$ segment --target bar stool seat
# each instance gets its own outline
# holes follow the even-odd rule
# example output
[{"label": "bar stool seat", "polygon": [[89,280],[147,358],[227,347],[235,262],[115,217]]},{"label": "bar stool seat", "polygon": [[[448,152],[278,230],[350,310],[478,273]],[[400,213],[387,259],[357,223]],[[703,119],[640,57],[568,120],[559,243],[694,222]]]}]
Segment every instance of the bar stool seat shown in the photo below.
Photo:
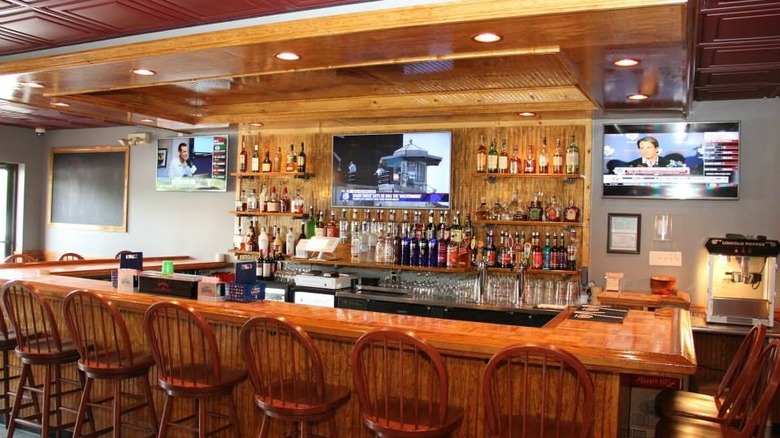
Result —
[{"label": "bar stool seat", "polygon": [[254,317],[245,323],[240,334],[242,354],[255,390],[254,399],[256,405],[265,413],[260,429],[259,437],[267,437],[269,432],[269,418],[275,418],[296,427],[301,438],[310,437],[310,424],[328,420],[331,438],[338,436],[334,417],[338,408],[346,403],[350,397],[350,389],[325,383],[322,359],[318,349],[305,331],[282,317]]},{"label": "bar stool seat", "polygon": [[[219,349],[214,331],[205,319],[195,311],[177,303],[167,302],[158,302],[149,307],[145,314],[143,325],[157,367],[158,384],[166,393],[159,433],[160,438],[167,436],[169,428],[183,429],[196,433],[201,437],[217,434],[232,429],[231,437],[241,437],[236,405],[233,395],[233,389],[247,377],[246,369],[222,366]],[[173,404],[176,399],[189,399],[194,401],[195,413],[172,419]],[[218,397],[227,400],[226,413],[207,409],[207,401]],[[221,421],[221,425],[209,427],[211,417]],[[213,407],[225,406],[215,403]]]},{"label": "bar stool seat", "polygon": [[[1,292],[2,302],[17,335],[17,346],[14,352],[23,364],[16,392],[8,429],[8,437],[13,437],[17,424],[40,431],[41,436],[47,437],[51,428],[60,436],[64,430],[73,426],[75,422],[65,423],[62,417],[63,413],[76,414],[76,410],[62,404],[62,399],[69,394],[77,393],[82,390],[81,373],[78,380],[64,379],[62,375],[62,366],[77,362],[79,355],[71,339],[61,337],[50,305],[37,291],[34,286],[21,281],[12,281],[4,285]],[[44,381],[40,384],[36,384],[33,375],[33,366],[44,368]],[[28,407],[34,407],[34,412],[31,416],[20,417],[21,410]],[[50,423],[51,414],[55,414],[55,424]],[[73,389],[65,390],[63,384],[71,385]],[[32,401],[23,404],[27,398]],[[50,406],[53,398],[55,406]]]},{"label": "bar stool seat", "polygon": [[[63,302],[63,312],[65,321],[76,344],[80,356],[78,367],[87,376],[79,407],[73,436],[80,437],[84,423],[93,408],[111,410],[112,424],[90,434],[91,438],[111,432],[114,437],[122,437],[124,428],[144,430],[148,436],[156,436],[158,429],[151,389],[148,378],[148,373],[154,362],[150,353],[137,353],[133,351],[131,339],[125,321],[113,304],[98,294],[83,290],[75,290],[66,296]],[[147,428],[132,422],[122,422],[123,415],[139,410],[146,408],[148,424]],[[111,385],[111,395],[94,401],[92,393],[95,380],[108,381]],[[140,386],[140,393],[122,389],[123,382],[131,382],[136,379]],[[124,385],[129,389],[132,385]],[[130,403],[124,403],[126,398]]]},{"label": "bar stool seat", "polygon": [[664,390],[657,395],[655,401],[655,409],[659,417],[668,417],[683,416],[713,421],[723,421],[742,386],[747,375],[747,370],[751,370],[764,346],[766,335],[766,325],[758,323],[752,328],[741,343],[714,395],[675,390]]}]

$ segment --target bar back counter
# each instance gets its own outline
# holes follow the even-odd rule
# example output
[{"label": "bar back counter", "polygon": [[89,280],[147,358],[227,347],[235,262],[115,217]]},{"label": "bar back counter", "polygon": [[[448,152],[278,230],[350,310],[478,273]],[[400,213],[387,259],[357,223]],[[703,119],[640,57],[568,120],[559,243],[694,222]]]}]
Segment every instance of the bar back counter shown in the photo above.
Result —
[{"label": "bar back counter", "polygon": [[[684,377],[696,372],[696,364],[689,313],[685,310],[667,309],[657,312],[629,311],[621,323],[605,322],[576,318],[573,309],[567,309],[541,328],[459,321],[347,309],[314,307],[305,305],[266,301],[250,303],[207,303],[190,300],[178,300],[192,306],[213,325],[220,345],[223,363],[229,365],[243,365],[239,347],[239,332],[243,323],[255,315],[282,315],[308,332],[322,353],[327,382],[352,387],[352,375],[349,365],[349,355],[356,340],[364,333],[387,327],[412,331],[435,346],[444,356],[450,377],[450,402],[465,409],[464,422],[453,436],[460,437],[482,437],[486,435],[480,389],[481,374],[488,359],[503,347],[518,343],[549,343],[569,351],[583,362],[591,374],[595,387],[595,412],[591,437],[617,437],[620,412],[621,375],[638,375]],[[174,299],[140,293],[118,293],[109,282],[74,277],[79,269],[79,264],[69,262],[70,270],[57,268],[58,275],[49,275],[34,268],[17,267],[0,270],[0,281],[19,279],[33,283],[50,302],[61,319],[61,301],[69,291],[80,288],[99,292],[117,304],[126,320],[136,348],[148,348],[142,329],[143,315],[147,308],[157,301]],[[251,383],[244,382],[235,393],[243,436],[254,436],[261,419],[261,413],[253,404]],[[354,397],[335,415],[340,435],[348,437],[371,437],[360,418],[357,397]],[[156,409],[162,409],[162,394],[156,394]],[[282,436],[282,429],[272,430],[271,436]],[[187,262],[182,260],[176,264],[184,269]],[[327,431],[315,428],[314,432],[327,435]]]}]

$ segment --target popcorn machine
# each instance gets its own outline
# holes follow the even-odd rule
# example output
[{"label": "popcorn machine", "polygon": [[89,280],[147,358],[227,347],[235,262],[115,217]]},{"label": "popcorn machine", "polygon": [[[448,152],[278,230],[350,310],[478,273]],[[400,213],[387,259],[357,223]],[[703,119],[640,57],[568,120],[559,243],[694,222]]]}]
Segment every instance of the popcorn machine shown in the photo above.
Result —
[{"label": "popcorn machine", "polygon": [[707,295],[706,320],[710,322],[744,325],[752,325],[762,322],[771,328],[774,318],[775,286],[775,275],[777,268],[777,257],[780,250],[780,244],[775,240],[768,240],[764,237],[752,238],[729,234],[724,238],[709,238],[705,245],[709,253],[709,269]]}]

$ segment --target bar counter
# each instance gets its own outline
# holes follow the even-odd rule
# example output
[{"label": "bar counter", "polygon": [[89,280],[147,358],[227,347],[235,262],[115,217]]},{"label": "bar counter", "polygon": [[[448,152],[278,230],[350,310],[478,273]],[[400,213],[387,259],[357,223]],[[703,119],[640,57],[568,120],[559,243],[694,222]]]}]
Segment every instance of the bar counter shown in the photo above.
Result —
[{"label": "bar counter", "polygon": [[[254,315],[282,315],[305,329],[313,338],[323,354],[327,379],[333,383],[352,386],[348,358],[353,342],[366,332],[387,327],[412,331],[431,342],[445,357],[450,375],[450,402],[465,408],[465,420],[454,437],[485,437],[479,388],[482,368],[493,353],[510,344],[531,342],[555,344],[575,354],[591,372],[595,386],[596,406],[592,437],[617,437],[618,433],[620,375],[624,373],[682,377],[696,373],[696,364],[689,312],[677,309],[667,309],[658,312],[630,311],[622,324],[570,319],[571,309],[565,310],[543,328],[535,328],[459,321],[369,312],[357,310],[324,308],[276,302],[234,303],[207,303],[190,300],[178,300],[186,302],[206,317],[216,329],[225,364],[241,364],[238,335],[242,323]],[[140,349],[145,344],[141,327],[143,312],[154,302],[174,299],[140,293],[117,293],[108,282],[73,277],[66,269],[57,273],[66,275],[41,275],[35,268],[0,269],[1,281],[21,279],[35,284],[59,313],[62,298],[70,289],[83,288],[99,292],[117,302]],[[254,436],[261,416],[252,401],[250,383],[244,382],[236,393],[244,436]],[[336,415],[341,436],[370,437],[359,418],[357,397],[353,394],[351,401]],[[162,398],[157,398],[157,410],[162,408]]]}]

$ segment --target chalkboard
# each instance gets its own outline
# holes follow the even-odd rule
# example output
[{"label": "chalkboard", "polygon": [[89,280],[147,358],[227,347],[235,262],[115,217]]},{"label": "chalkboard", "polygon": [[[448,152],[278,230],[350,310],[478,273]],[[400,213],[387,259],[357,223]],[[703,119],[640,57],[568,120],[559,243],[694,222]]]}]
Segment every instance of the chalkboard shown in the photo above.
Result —
[{"label": "chalkboard", "polygon": [[73,228],[123,232],[127,232],[127,192],[129,163],[127,147],[99,147],[69,148],[52,148],[50,156],[49,183],[50,214],[49,225]]}]

